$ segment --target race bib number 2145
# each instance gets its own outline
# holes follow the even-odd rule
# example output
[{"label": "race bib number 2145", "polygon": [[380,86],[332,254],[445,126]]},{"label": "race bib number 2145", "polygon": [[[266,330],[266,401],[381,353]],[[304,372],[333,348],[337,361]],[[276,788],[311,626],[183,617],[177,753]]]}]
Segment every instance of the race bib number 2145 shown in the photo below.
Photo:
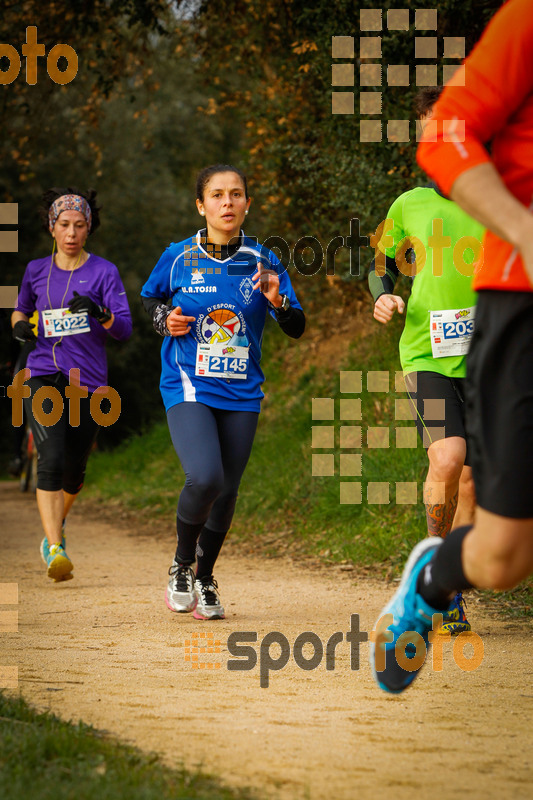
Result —
[{"label": "race bib number 2145", "polygon": [[232,379],[246,379],[247,375],[249,356],[249,348],[241,346],[231,346],[220,344],[206,344],[198,343],[197,348],[195,375],[199,376]]}]

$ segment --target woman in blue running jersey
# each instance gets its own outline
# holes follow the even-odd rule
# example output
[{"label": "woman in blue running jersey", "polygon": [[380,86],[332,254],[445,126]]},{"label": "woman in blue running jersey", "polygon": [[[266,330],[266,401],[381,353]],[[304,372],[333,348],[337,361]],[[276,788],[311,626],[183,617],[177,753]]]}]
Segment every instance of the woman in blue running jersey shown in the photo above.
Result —
[{"label": "woman in blue running jersey", "polygon": [[[186,477],[177,508],[177,548],[166,593],[166,605],[175,612],[192,612],[197,619],[219,619],[225,617],[212,571],[233,517],[239,484],[251,451],[261,404],[264,375],[260,367],[262,335],[268,311],[287,335],[298,339],[305,329],[305,318],[287,273],[275,254],[245,235],[241,228],[251,203],[244,174],[233,166],[219,164],[205,168],[198,174],[196,203],[199,214],[205,218],[205,227],[186,240],[168,246],[141,291],[144,307],[152,317],[155,330],[164,337],[161,350],[162,369],[160,387],[166,410],[171,437]],[[196,559],[196,574],[191,568]]]}]

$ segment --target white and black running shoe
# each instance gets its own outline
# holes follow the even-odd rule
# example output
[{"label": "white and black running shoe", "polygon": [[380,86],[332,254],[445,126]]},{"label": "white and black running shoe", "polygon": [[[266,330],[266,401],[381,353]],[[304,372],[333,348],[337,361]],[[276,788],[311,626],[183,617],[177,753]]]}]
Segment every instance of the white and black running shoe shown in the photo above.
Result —
[{"label": "white and black running shoe", "polygon": [[221,619],[225,619],[225,613],[220,601],[217,581],[211,576],[206,576],[195,580],[194,589],[197,596],[197,605],[192,615],[197,619],[204,620]]},{"label": "white and black running shoe", "polygon": [[181,613],[187,613],[193,611],[197,602],[197,596],[195,590],[195,576],[191,567],[180,564],[175,561],[169,569],[170,579],[166,590],[165,601],[168,608],[173,611]]}]

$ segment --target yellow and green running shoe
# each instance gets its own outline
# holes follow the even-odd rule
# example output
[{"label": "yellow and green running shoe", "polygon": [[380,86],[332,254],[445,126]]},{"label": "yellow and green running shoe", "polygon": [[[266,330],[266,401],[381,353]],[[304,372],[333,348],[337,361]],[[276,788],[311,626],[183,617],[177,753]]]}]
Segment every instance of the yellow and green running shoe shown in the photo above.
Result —
[{"label": "yellow and green running shoe", "polygon": [[466,603],[461,593],[457,593],[455,597],[452,601],[448,610],[443,615],[443,623],[438,632],[440,634],[450,633],[452,635],[456,635],[463,632],[470,632],[471,626],[466,617],[465,611],[466,607]]},{"label": "yellow and green running shoe", "polygon": [[42,540],[40,549],[42,558],[47,567],[47,572],[48,576],[56,581],[63,581],[73,578],[72,572],[74,567],[65,550],[65,537],[63,532],[61,544],[49,545],[46,535]]}]

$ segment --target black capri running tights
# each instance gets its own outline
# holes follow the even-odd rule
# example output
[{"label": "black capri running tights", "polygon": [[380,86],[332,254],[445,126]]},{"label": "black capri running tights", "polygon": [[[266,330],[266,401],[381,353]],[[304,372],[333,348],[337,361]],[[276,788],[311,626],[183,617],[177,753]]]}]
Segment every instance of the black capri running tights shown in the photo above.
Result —
[{"label": "black capri running tights", "polygon": [[255,412],[222,410],[194,402],[184,402],[171,407],[166,415],[173,444],[185,473],[186,481],[179,498],[177,513],[179,518],[187,524],[205,524],[211,531],[223,533],[230,529],[240,482],[251,452],[259,415]]},{"label": "black capri running tights", "polygon": [[[87,398],[80,399],[80,424],[76,427],[69,425],[69,401],[65,396],[65,389],[68,385],[68,380],[61,372],[55,374],[31,377],[27,382],[31,392],[30,397],[24,400],[25,408],[38,452],[37,488],[47,491],[63,490],[70,494],[77,494],[83,486],[87,462],[100,426],[93,419],[90,412],[90,392]],[[36,391],[42,387],[58,389],[63,402],[63,412],[60,419],[53,425],[44,426],[33,417],[32,402]],[[53,404],[51,399],[47,398],[41,403],[44,414],[51,412]]]}]

